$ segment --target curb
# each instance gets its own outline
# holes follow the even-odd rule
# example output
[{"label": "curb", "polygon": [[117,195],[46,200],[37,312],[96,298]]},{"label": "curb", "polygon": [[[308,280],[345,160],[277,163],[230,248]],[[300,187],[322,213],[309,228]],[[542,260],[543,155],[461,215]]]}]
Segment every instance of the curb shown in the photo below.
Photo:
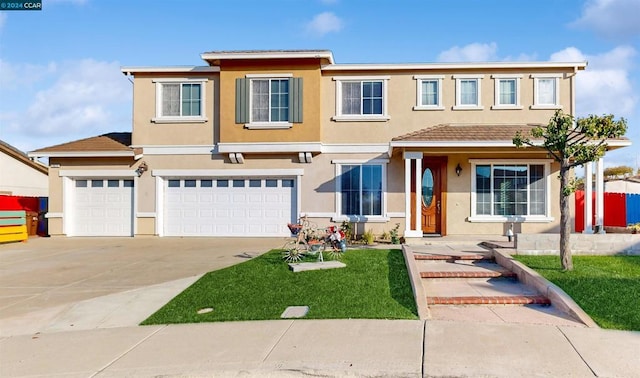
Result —
[{"label": "curb", "polygon": [[590,328],[600,328],[586,312],[565,292],[561,288],[544,278],[540,274],[518,261],[514,260],[510,254],[503,250],[492,249],[492,253],[497,263],[503,267],[510,270],[516,274],[519,280],[524,284],[532,287],[542,294],[546,296],[557,309],[575,318]]},{"label": "curb", "polygon": [[422,279],[414,257],[408,245],[404,244],[402,246],[403,255],[409,276],[418,314],[420,320],[426,320],[431,318],[430,312],[427,305],[427,296],[422,283]]}]

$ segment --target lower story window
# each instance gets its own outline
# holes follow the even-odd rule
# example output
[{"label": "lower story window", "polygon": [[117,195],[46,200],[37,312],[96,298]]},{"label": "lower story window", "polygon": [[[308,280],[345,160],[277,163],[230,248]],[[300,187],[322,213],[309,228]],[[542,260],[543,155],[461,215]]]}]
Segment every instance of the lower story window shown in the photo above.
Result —
[{"label": "lower story window", "polygon": [[474,174],[475,200],[472,206],[476,216],[497,216],[501,217],[518,216],[547,216],[547,175],[545,171],[545,164],[496,164],[476,164]]},{"label": "lower story window", "polygon": [[341,215],[352,216],[382,216],[383,203],[383,169],[382,165],[367,165],[345,164],[340,167],[340,177]]}]

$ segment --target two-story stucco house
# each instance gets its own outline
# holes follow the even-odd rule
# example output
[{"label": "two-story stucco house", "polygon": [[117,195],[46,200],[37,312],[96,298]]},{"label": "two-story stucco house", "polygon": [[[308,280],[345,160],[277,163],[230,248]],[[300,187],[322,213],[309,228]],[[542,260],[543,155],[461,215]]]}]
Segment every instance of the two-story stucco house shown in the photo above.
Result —
[{"label": "two-story stucco house", "polygon": [[[121,72],[134,78],[132,133],[114,133],[32,151],[31,156],[47,156],[51,162],[49,233],[70,236],[113,235],[206,236],[289,236],[288,223],[305,214],[320,226],[349,220],[375,232],[392,229],[399,222],[401,235],[420,238],[425,234],[502,234],[511,222],[519,233],[557,232],[559,223],[557,165],[541,150],[515,148],[511,141],[516,131],[547,123],[557,109],[575,114],[575,79],[587,62],[383,64],[335,64],[331,51],[218,51],[203,53],[204,67],[124,67]],[[609,147],[628,145],[628,140],[612,141]]]}]

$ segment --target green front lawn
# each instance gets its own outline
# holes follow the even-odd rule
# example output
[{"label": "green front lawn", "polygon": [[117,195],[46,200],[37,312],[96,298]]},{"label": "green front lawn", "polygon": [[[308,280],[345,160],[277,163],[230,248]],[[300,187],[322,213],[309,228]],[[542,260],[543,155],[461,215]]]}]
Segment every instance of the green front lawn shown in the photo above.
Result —
[{"label": "green front lawn", "polygon": [[[275,250],[240,264],[207,274],[142,323],[146,325],[153,324],[188,323],[222,321],[279,319],[283,311],[289,306],[310,306],[306,318],[318,319],[341,318],[398,319],[417,319],[417,311],[401,250],[371,250],[348,250],[342,258],[346,268],[300,272],[294,273],[283,260],[280,250]],[[213,308],[212,312],[201,314],[196,313],[203,308]]]},{"label": "green front lawn", "polygon": [[573,256],[574,271],[563,272],[560,265],[560,260],[558,256],[532,256],[518,255],[513,257],[535,270],[550,281],[556,284],[575,300],[578,305],[601,327],[610,329],[631,330],[640,331],[640,256]]}]

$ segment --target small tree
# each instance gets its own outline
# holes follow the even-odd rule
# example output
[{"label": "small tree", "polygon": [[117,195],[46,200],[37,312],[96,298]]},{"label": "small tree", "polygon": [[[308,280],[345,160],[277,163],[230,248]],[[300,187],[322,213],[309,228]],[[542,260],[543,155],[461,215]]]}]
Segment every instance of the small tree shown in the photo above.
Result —
[{"label": "small tree", "polygon": [[560,257],[563,270],[573,270],[571,251],[569,244],[571,231],[569,198],[576,188],[576,180],[572,179],[570,173],[574,167],[598,160],[605,154],[607,148],[606,139],[621,137],[625,134],[627,127],[625,118],[615,121],[613,115],[607,115],[599,116],[591,115],[587,117],[574,119],[573,117],[558,110],[546,126],[542,126],[532,129],[530,135],[524,135],[520,132],[516,132],[513,142],[517,147],[530,146],[545,149],[560,165],[560,210],[561,214],[560,225]]},{"label": "small tree", "polygon": [[607,178],[612,179],[624,177],[627,177],[633,175],[633,168],[629,166],[617,166],[615,167],[611,167],[604,169],[603,175]]}]

